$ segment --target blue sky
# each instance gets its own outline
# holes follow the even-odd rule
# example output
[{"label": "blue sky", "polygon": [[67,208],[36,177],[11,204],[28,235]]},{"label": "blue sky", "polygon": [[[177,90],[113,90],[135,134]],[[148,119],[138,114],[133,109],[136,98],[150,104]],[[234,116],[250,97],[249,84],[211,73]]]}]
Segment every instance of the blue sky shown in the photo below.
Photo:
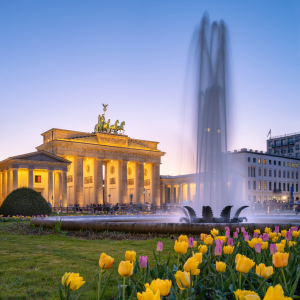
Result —
[{"label": "blue sky", "polygon": [[109,103],[107,117],[114,120],[126,121],[126,132],[130,137],[158,141],[160,149],[167,152],[162,161],[161,173],[178,175],[194,171],[190,151],[181,154],[182,143],[186,149],[192,148],[193,141],[181,130],[187,120],[183,116],[183,95],[186,66],[191,38],[206,10],[213,21],[223,19],[229,28],[231,73],[233,106],[232,110],[233,140],[230,149],[236,149],[244,147],[265,151],[267,134],[270,128],[275,135],[300,131],[299,113],[300,107],[300,1],[279,1],[275,0],[251,1],[106,1],[2,1],[0,3],[0,123],[0,160],[15,155],[30,152],[42,142],[41,133],[51,128],[58,128],[92,132],[103,103]]}]

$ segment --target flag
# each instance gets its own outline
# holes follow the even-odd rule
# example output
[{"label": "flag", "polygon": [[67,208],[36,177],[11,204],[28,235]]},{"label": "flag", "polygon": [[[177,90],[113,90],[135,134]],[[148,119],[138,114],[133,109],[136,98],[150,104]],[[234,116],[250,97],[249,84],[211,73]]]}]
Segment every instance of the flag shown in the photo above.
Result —
[{"label": "flag", "polygon": [[271,138],[271,129],[270,129],[268,134],[267,137],[270,135]]}]

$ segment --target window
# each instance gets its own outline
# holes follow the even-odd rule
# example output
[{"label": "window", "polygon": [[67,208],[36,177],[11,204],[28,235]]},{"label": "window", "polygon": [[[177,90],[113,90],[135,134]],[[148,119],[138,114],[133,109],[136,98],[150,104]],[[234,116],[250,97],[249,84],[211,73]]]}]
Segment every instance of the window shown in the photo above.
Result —
[{"label": "window", "polygon": [[293,153],[293,146],[289,146],[288,149],[288,153]]},{"label": "window", "polygon": [[281,153],[284,154],[286,153],[286,148],[281,148]]},{"label": "window", "polygon": [[253,201],[255,204],[256,200],[256,196],[253,196]]},{"label": "window", "polygon": [[252,167],[252,177],[256,177],[255,172],[255,167]]},{"label": "window", "polygon": [[276,190],[276,182],[274,182],[274,190]]},{"label": "window", "polygon": [[281,192],[281,183],[280,181],[278,187]]},{"label": "window", "polygon": [[287,183],[287,190],[289,193],[290,189],[290,185],[291,184]]},{"label": "window", "polygon": [[281,166],[281,161],[278,161],[278,165]]},{"label": "window", "polygon": [[269,159],[269,165],[273,164],[272,163],[271,159],[270,161]]},{"label": "window", "polygon": [[269,147],[272,147],[272,141],[269,141]]},{"label": "window", "polygon": [[296,192],[298,192],[298,184],[296,184]]},{"label": "window", "polygon": [[274,170],[274,177],[276,177],[276,170]]},{"label": "window", "polygon": [[256,190],[256,181],[253,181],[253,190]]},{"label": "window", "polygon": [[267,169],[264,169],[264,176],[267,176]]},{"label": "window", "polygon": [[290,178],[290,173],[291,172],[287,171],[287,178]]},{"label": "window", "polygon": [[267,190],[267,183],[268,182],[264,181],[264,190]]},{"label": "window", "polygon": [[299,142],[299,136],[298,136],[296,137],[295,138],[295,142]]},{"label": "window", "polygon": [[296,163],[296,168],[298,168],[298,163]]},{"label": "window", "polygon": [[249,194],[248,196],[248,202],[252,201],[251,200],[251,196]]},{"label": "window", "polygon": [[272,188],[272,182],[269,182],[269,189],[271,192]]},{"label": "window", "polygon": [[294,167],[294,163],[292,163],[291,166]]},{"label": "window", "polygon": [[286,139],[285,139],[281,140],[282,147],[283,146],[287,145],[287,143]]},{"label": "window", "polygon": [[256,158],[253,158],[253,163],[256,163]]},{"label": "window", "polygon": [[286,185],[287,184],[283,183],[283,191],[287,190],[286,189]]},{"label": "window", "polygon": [[276,165],[276,160],[274,160],[274,165]]},{"label": "window", "polygon": [[285,162],[283,162],[283,166],[285,166]]},{"label": "window", "polygon": [[259,165],[261,163],[261,159],[259,157],[258,161]]},{"label": "window", "polygon": [[250,157],[248,157],[248,162],[250,162]]},{"label": "window", "polygon": [[261,176],[261,168],[259,168],[258,171],[258,176]]},{"label": "window", "polygon": [[261,181],[258,181],[258,189],[261,190]]},{"label": "window", "polygon": [[261,196],[258,196],[258,201],[261,202]]},{"label": "window", "polygon": [[283,178],[286,178],[286,171],[283,171]]},{"label": "window", "polygon": [[41,183],[41,176],[39,175],[35,175],[35,183]]},{"label": "window", "polygon": [[287,167],[291,166],[290,165],[289,161],[288,163],[287,161]]},{"label": "window", "polygon": [[290,145],[294,144],[293,138],[288,138],[288,145]]},{"label": "window", "polygon": [[295,147],[296,150],[299,150],[299,145],[298,143]]},{"label": "window", "polygon": [[278,177],[281,177],[281,170],[279,170],[278,173]]},{"label": "window", "polygon": [[276,140],[275,143],[275,147],[279,147],[280,145],[280,140]]},{"label": "window", "polygon": [[296,152],[295,157],[299,157],[299,153],[297,153]]},{"label": "window", "polygon": [[296,172],[296,179],[298,179],[298,172]]},{"label": "window", "polygon": [[267,201],[267,196],[264,196],[264,201]]},{"label": "window", "polygon": [[251,181],[249,179],[248,184],[248,190],[252,189],[251,188]]},{"label": "window", "polygon": [[294,179],[294,172],[292,170],[291,174],[291,178]]},{"label": "window", "polygon": [[264,164],[266,164],[266,159],[264,159]]},{"label": "window", "polygon": [[272,177],[272,171],[273,170],[269,169],[269,177]]},{"label": "window", "polygon": [[251,177],[251,167],[248,167],[248,177]]}]

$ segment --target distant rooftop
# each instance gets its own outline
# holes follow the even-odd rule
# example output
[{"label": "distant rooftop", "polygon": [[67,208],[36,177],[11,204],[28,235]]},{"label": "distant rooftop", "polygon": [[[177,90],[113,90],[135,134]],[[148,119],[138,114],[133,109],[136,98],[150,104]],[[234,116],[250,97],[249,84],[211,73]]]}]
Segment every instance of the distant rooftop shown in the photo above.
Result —
[{"label": "distant rooftop", "polygon": [[296,132],[296,133],[287,134],[275,136],[274,137],[270,137],[269,140],[271,139],[275,139],[285,137],[297,135],[300,135],[300,132]]}]

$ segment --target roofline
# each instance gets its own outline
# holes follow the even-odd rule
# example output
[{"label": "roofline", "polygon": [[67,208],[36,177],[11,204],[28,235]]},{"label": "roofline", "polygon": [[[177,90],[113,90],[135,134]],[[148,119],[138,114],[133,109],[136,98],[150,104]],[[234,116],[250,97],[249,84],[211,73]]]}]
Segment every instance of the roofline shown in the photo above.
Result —
[{"label": "roofline", "polygon": [[293,157],[287,156],[278,155],[274,154],[270,154],[265,152],[258,152],[246,150],[240,151],[242,150],[236,151],[237,150],[233,151],[229,151],[231,152],[227,154],[235,154],[246,153],[260,155],[266,156],[270,156],[280,158],[292,159],[296,160],[300,160],[300,158]]},{"label": "roofline", "polygon": [[192,176],[191,177],[196,175],[196,173],[189,173],[191,174],[177,175],[160,175],[160,178],[163,179],[169,179],[180,178],[184,178],[188,177]]}]

